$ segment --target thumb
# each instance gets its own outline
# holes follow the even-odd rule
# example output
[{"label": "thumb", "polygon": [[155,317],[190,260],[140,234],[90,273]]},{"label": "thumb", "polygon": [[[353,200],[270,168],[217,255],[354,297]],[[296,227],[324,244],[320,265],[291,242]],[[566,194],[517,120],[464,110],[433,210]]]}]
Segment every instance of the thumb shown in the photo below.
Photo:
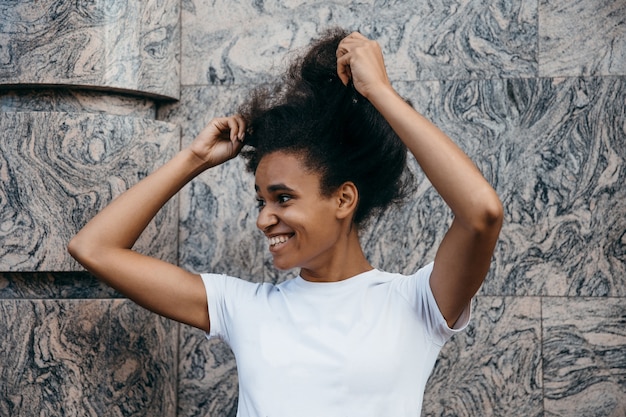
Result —
[{"label": "thumb", "polygon": [[337,59],[337,74],[343,84],[347,86],[349,82],[352,77],[351,69],[349,63],[349,57],[347,55],[343,55]]}]

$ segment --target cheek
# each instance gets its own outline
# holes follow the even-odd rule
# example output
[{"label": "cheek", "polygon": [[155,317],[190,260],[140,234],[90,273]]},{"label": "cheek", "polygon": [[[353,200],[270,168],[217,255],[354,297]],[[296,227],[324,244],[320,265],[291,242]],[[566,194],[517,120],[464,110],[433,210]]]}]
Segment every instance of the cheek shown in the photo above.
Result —
[{"label": "cheek", "polygon": [[325,240],[336,235],[339,231],[339,225],[330,204],[321,204],[318,202],[304,202],[301,206],[291,209],[286,209],[280,216],[281,220],[286,225],[299,234],[301,239],[311,240]]},{"label": "cheek", "polygon": [[308,234],[313,237],[321,243],[329,241],[336,241],[341,230],[340,225],[337,223],[335,218],[327,213],[319,213],[318,211],[317,215],[311,215],[308,220]]}]

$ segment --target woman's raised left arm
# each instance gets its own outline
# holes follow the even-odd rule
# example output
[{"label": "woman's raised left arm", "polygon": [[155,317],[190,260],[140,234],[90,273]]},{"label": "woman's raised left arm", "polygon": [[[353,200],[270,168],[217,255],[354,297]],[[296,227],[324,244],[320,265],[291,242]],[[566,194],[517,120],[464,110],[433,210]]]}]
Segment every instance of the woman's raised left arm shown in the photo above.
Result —
[{"label": "woman's raised left arm", "polygon": [[414,156],[432,184],[453,212],[454,219],[437,251],[430,283],[434,296],[443,315],[450,326],[455,323],[482,283],[488,271],[503,219],[503,208],[495,191],[465,153],[442,131],[403,100],[392,87],[388,79],[380,47],[377,42],[368,39],[358,33],[353,33],[341,42],[337,51],[339,76],[345,84],[351,79],[356,89],[378,109]]}]

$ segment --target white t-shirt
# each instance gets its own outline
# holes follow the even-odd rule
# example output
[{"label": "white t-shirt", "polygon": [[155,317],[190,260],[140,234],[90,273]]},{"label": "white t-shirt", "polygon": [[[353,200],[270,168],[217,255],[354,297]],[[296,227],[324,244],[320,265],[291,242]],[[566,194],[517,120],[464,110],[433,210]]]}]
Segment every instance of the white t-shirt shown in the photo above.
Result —
[{"label": "white t-shirt", "polygon": [[454,333],[463,329],[469,321],[469,304],[453,329],[449,329],[438,308],[429,285],[432,263],[410,276],[387,273],[375,269],[342,281],[330,283],[313,283],[298,277],[279,284],[253,283],[224,275],[202,274],[207,293],[211,330],[207,336],[221,338],[231,347],[236,358],[239,381],[238,417],[390,417],[419,416],[426,382],[432,370],[441,347]]}]

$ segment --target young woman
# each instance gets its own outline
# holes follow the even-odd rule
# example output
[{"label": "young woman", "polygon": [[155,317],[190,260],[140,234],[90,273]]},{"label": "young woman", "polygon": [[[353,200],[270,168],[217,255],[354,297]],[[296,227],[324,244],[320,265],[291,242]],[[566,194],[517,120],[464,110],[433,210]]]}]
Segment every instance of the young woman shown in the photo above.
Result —
[{"label": "young woman", "polygon": [[[78,233],[69,246],[70,253],[91,272],[142,306],[164,316],[201,329],[229,344],[235,353],[239,375],[239,416],[417,416],[421,411],[424,386],[443,343],[468,323],[471,300],[487,273],[502,221],[502,207],[497,195],[466,155],[441,131],[406,103],[390,85],[379,45],[358,33],[348,34],[336,29],[310,48],[307,55],[295,63],[276,90],[255,93],[239,115],[213,119],[188,148],[111,203]],[[238,155],[245,144],[250,145],[243,153],[254,176],[259,208],[257,227],[266,235],[275,266],[281,269],[299,268],[299,276],[280,284],[256,284],[237,278],[212,274],[195,275],[178,267],[131,251],[132,245],[160,208],[193,177]],[[439,247],[434,260],[410,276],[376,270],[367,260],[359,242],[359,231],[368,220],[401,198],[406,188],[406,152],[407,147],[454,214],[454,219]]]}]

